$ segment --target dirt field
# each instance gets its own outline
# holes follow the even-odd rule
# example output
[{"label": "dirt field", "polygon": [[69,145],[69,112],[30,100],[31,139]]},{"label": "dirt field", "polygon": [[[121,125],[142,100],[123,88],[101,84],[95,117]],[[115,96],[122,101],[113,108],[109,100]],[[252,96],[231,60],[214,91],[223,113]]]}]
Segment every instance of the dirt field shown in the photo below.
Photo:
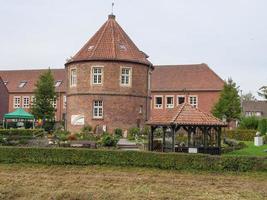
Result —
[{"label": "dirt field", "polygon": [[79,166],[69,166],[17,165],[10,165],[0,164],[0,199],[91,199],[185,199],[193,200],[198,199],[208,200],[215,199],[225,199],[238,200],[247,199],[251,200],[256,199],[262,200],[267,199],[267,173],[220,174],[203,172],[190,172],[168,171],[152,169],[130,168],[111,167],[89,166],[85,167]]}]

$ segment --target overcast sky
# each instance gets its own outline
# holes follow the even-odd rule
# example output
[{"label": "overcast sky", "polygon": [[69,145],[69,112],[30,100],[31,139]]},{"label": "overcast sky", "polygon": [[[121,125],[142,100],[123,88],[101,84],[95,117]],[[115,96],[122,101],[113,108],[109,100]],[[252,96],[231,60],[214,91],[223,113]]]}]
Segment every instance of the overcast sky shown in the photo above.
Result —
[{"label": "overcast sky", "polygon": [[[255,95],[260,87],[267,84],[267,0],[261,0],[133,0],[115,0],[114,12],[116,19],[140,49],[148,54],[153,64],[183,64],[206,63],[219,75],[224,79],[231,77],[246,92],[252,91]],[[107,15],[111,12],[111,0],[0,0],[0,70],[16,69],[51,68],[64,68],[65,59],[75,54],[83,45],[98,29],[107,19]]]}]

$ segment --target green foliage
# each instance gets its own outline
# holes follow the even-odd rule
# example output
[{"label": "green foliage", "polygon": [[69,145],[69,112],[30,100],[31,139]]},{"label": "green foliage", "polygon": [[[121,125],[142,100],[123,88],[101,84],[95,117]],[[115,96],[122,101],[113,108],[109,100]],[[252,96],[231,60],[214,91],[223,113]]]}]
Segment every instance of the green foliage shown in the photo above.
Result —
[{"label": "green foliage", "polygon": [[141,135],[141,131],[140,128],[137,127],[133,127],[129,129],[128,132],[128,139],[131,140],[135,140],[137,138]]},{"label": "green foliage", "polygon": [[119,139],[115,136],[111,135],[111,134],[106,132],[106,133],[103,134],[101,138],[101,145],[105,147],[115,147],[117,144]]},{"label": "green foliage", "polygon": [[266,99],[267,99],[267,86],[263,86],[258,93],[259,95],[260,96]]},{"label": "green foliage", "polygon": [[59,130],[54,131],[53,134],[61,141],[67,141],[68,139],[69,134],[70,136],[70,132],[68,131],[57,129]]},{"label": "green foliage", "polygon": [[242,100],[245,101],[255,101],[256,99],[256,98],[250,91],[249,93],[242,95]]},{"label": "green foliage", "polygon": [[259,128],[258,129],[261,134],[261,135],[265,135],[267,132],[267,119],[264,119],[260,120],[259,124]]},{"label": "green foliage", "polygon": [[267,149],[267,144],[266,144],[262,146],[255,146],[253,141],[249,142],[246,142],[248,141],[244,142],[246,146],[247,147],[237,150],[233,151],[229,153],[225,154],[225,156],[231,155],[242,156],[262,156],[266,158],[267,156],[266,157],[266,153],[267,152],[263,151]]},{"label": "green foliage", "polygon": [[259,118],[255,117],[256,116],[252,116],[250,117],[242,117],[239,124],[239,128],[242,129],[247,129],[256,130],[258,129],[259,121],[260,121]]},{"label": "green foliage", "polygon": [[33,104],[31,108],[31,113],[38,119],[46,119],[50,121],[54,119],[55,113],[55,108],[54,108],[52,103],[55,98],[57,98],[57,96],[55,90],[53,74],[49,68],[48,71],[44,72],[39,78],[39,79],[36,84],[36,88],[34,91],[35,98],[33,102]]},{"label": "green foliage", "polygon": [[11,148],[5,147],[0,147],[0,163],[31,163],[63,165],[69,164],[70,165],[102,165],[121,166],[144,167],[165,169],[184,170],[194,170],[219,171],[267,171],[267,157],[230,156],[216,156],[196,154],[168,153],[143,152],[127,151],[103,150],[81,149],[59,148],[19,148],[15,147]]},{"label": "green foliage", "polygon": [[114,131],[114,135],[119,138],[121,138],[123,136],[123,132],[122,129],[118,128],[117,127]]},{"label": "green foliage", "polygon": [[0,136],[19,136],[23,137],[24,136],[37,136],[42,135],[44,134],[44,130],[42,129],[0,129]]},{"label": "green foliage", "polygon": [[223,137],[224,137],[237,140],[240,141],[253,141],[256,134],[256,130],[240,129],[237,129],[233,130],[226,130],[224,134],[223,132]]},{"label": "green foliage", "polygon": [[81,131],[84,133],[88,133],[92,132],[92,126],[88,125],[85,125],[82,129]]},{"label": "green foliage", "polygon": [[238,94],[238,89],[236,85],[236,83],[234,83],[232,79],[228,79],[228,80],[229,81],[225,82],[223,90],[220,95],[219,101],[217,103],[214,107],[212,111],[213,115],[217,117],[218,118],[223,119],[223,117],[225,117],[228,123],[232,121],[233,120],[239,119],[241,114],[241,109],[240,98]]}]

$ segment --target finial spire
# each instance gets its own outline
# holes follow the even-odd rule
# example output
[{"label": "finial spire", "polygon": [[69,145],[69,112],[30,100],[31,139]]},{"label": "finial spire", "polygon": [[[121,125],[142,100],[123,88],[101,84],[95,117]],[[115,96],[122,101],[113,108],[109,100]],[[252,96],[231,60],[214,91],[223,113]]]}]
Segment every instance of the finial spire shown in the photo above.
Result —
[{"label": "finial spire", "polygon": [[112,5],[112,10],[111,15],[113,15],[114,8],[115,4],[113,0]]}]

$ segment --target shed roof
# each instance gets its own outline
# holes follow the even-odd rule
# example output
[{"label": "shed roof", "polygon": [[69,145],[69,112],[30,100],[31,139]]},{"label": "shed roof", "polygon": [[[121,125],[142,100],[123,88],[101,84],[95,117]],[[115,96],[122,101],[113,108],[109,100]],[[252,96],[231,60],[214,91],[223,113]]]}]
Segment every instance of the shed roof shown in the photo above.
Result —
[{"label": "shed roof", "polygon": [[151,115],[150,120],[146,123],[149,125],[168,125],[172,124],[183,125],[198,125],[225,126],[225,123],[210,114],[205,113],[198,109],[187,103],[185,103],[181,105],[171,109],[154,109],[151,111]]}]

